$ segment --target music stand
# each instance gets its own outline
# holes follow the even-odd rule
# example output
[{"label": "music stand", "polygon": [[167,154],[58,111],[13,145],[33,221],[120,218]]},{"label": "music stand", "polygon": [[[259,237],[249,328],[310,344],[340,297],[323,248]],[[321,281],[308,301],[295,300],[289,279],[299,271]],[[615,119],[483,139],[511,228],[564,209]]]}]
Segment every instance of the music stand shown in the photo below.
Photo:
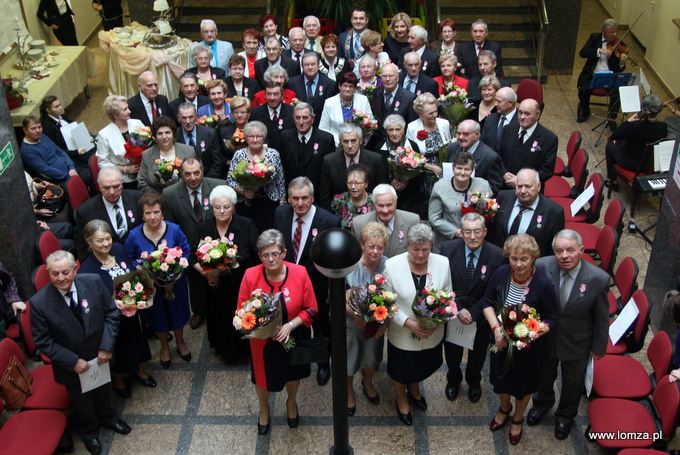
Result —
[{"label": "music stand", "polygon": [[[632,73],[595,73],[591,82],[590,87],[591,90],[601,88],[608,90],[607,97],[611,97],[613,93],[618,90],[619,87],[628,85],[633,75]],[[616,125],[615,120],[610,120],[608,118],[590,130],[594,131],[602,125],[602,129],[594,146],[597,147],[606,128],[611,124]]]}]

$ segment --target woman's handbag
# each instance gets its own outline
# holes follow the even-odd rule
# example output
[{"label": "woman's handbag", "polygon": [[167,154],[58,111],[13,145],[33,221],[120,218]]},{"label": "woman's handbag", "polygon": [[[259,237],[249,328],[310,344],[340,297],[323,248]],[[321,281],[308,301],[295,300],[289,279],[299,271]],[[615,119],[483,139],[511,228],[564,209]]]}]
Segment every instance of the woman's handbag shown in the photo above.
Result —
[{"label": "woman's handbag", "polygon": [[313,338],[298,340],[295,341],[295,345],[291,350],[289,365],[308,365],[312,363],[327,363],[329,360],[329,337],[319,337],[317,338]]},{"label": "woman's handbag", "polygon": [[0,394],[5,404],[6,410],[17,410],[22,408],[25,402],[26,398],[32,394],[32,387],[33,377],[26,369],[23,364],[19,362],[14,354],[10,359],[9,364],[0,382]]},{"label": "woman's handbag", "polygon": [[46,181],[35,178],[34,181],[43,185],[42,189],[38,190],[36,195],[33,199],[33,205],[35,210],[46,209],[50,211],[55,215],[59,213],[66,205],[66,195],[63,189],[57,185]]}]

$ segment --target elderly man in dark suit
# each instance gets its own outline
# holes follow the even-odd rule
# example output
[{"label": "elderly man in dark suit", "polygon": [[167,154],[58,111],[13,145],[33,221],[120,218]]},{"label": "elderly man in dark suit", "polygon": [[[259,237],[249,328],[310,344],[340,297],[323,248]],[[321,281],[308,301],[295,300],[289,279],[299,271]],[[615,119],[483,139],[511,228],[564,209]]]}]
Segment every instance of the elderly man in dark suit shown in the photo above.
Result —
[{"label": "elderly man in dark suit", "polygon": [[[322,232],[328,229],[340,227],[340,219],[336,216],[314,204],[314,190],[312,182],[305,177],[297,177],[291,181],[288,187],[288,200],[289,204],[278,207],[275,213],[274,228],[280,231],[285,238],[287,254],[285,260],[304,266],[310,277],[318,304],[318,313],[316,321],[321,332],[320,336],[330,337],[330,315],[327,296],[329,287],[329,282],[327,277],[319,272],[312,260],[310,254],[311,246],[317,236]],[[326,385],[330,377],[330,367],[327,363],[318,365],[317,380],[319,385]]]},{"label": "elderly man in dark suit", "polygon": [[289,79],[297,75],[301,74],[300,65],[294,60],[289,57],[282,54],[282,49],[279,40],[274,37],[270,37],[265,43],[264,49],[267,56],[254,62],[256,75],[256,79],[260,87],[266,87],[266,83],[264,79],[264,73],[271,65],[278,65],[282,67],[286,70]]},{"label": "elderly man in dark suit", "polygon": [[504,129],[501,142],[497,150],[503,161],[504,183],[506,188],[513,188],[516,175],[521,168],[530,168],[538,171],[541,183],[545,183],[549,178],[553,176],[558,146],[558,138],[554,133],[538,123],[541,113],[539,105],[534,99],[526,99],[520,105],[518,111],[518,125],[511,125]]},{"label": "elderly man in dark suit", "polygon": [[101,426],[112,429],[119,434],[129,434],[131,429],[112,406],[110,400],[111,394],[110,383],[87,392],[82,392],[79,375],[86,373],[92,366],[87,362],[95,361],[100,366],[110,362],[119,324],[119,312],[110,293],[98,276],[86,274],[76,275],[76,266],[74,258],[70,253],[61,250],[49,255],[46,261],[51,282],[31,298],[31,327],[36,347],[51,360],[55,382],[65,385],[74,408],[78,430],[88,451],[93,454],[101,454],[102,448],[99,439],[99,430]]},{"label": "elderly man in dark suit", "polygon": [[194,148],[197,157],[202,161],[205,175],[216,177],[222,175],[224,166],[226,166],[226,158],[222,153],[219,143],[218,133],[213,129],[207,126],[196,124],[197,116],[197,112],[195,106],[190,102],[179,104],[178,115],[177,119],[180,125],[176,132],[175,137],[176,141],[181,142]]},{"label": "elderly man in dark suit", "polygon": [[476,104],[482,101],[482,97],[479,85],[482,79],[486,76],[496,76],[499,83],[501,88],[507,87],[511,86],[510,82],[495,75],[495,69],[497,66],[497,57],[491,50],[483,50],[478,57],[478,74],[469,80],[468,85],[468,100]]},{"label": "elderly man in dark suit", "polygon": [[494,235],[492,240],[497,246],[502,247],[506,239],[511,235],[525,233],[533,236],[538,244],[542,256],[553,255],[552,240],[557,233],[564,228],[565,223],[564,210],[558,205],[539,193],[541,187],[538,172],[532,169],[522,169],[516,174],[515,189],[501,191],[496,198],[502,210],[493,222]]},{"label": "elderly man in dark suit", "polygon": [[411,51],[405,54],[403,62],[405,70],[400,73],[400,81],[399,85],[406,90],[409,91],[417,97],[421,94],[427,92],[431,93],[435,98],[439,98],[439,88],[437,82],[425,74],[421,70],[422,66],[420,56],[416,53]]},{"label": "elderly man in dark suit", "polygon": [[[491,276],[504,261],[503,250],[485,240],[487,232],[484,219],[480,214],[472,212],[463,216],[461,221],[462,239],[455,239],[442,243],[441,254],[449,259],[453,286],[456,292],[456,300],[459,310],[458,319],[463,325],[468,325],[476,321],[477,330],[474,339],[473,349],[469,350],[465,376],[468,387],[468,398],[474,404],[480,400],[482,392],[481,388],[482,370],[487,354],[490,335],[490,328],[479,307],[474,305],[483,297]],[[463,377],[460,365],[462,361],[464,348],[453,343],[453,330],[449,329],[444,346],[448,370],[445,394],[449,401],[456,400]]]},{"label": "elderly man in dark suit", "polygon": [[510,87],[502,87],[496,92],[495,99],[496,112],[489,114],[482,128],[480,138],[481,141],[495,151],[497,150],[502,138],[502,133],[506,126],[518,124],[518,119],[516,105],[517,97],[515,91]]},{"label": "elderly man in dark suit", "polygon": [[98,177],[98,181],[101,193],[87,200],[77,208],[74,215],[76,227],[78,257],[82,261],[88,256],[88,246],[83,236],[83,229],[88,222],[97,219],[108,222],[111,227],[112,240],[123,245],[129,232],[142,223],[142,214],[138,206],[139,199],[143,193],[140,191],[123,189],[121,172],[114,166],[101,168]]},{"label": "elderly man in dark suit", "polygon": [[383,254],[388,257],[393,257],[399,254],[406,252],[407,245],[405,234],[411,226],[420,222],[420,217],[416,214],[406,211],[397,209],[397,192],[390,184],[381,184],[376,186],[372,193],[373,197],[374,211],[355,217],[354,218],[351,230],[358,240],[359,239],[361,230],[368,222],[375,221],[383,224],[388,228],[389,238]]},{"label": "elderly man in dark suit", "polygon": [[422,73],[432,78],[440,75],[439,65],[438,63],[439,55],[427,46],[428,32],[421,26],[415,25],[409,29],[408,38],[409,47],[402,49],[399,58],[399,66],[405,70],[404,59],[406,54],[410,52],[416,52],[419,56],[422,63]]},{"label": "elderly man in dark suit", "polygon": [[485,50],[493,51],[497,59],[497,64],[495,69],[495,73],[498,78],[503,78],[504,76],[502,64],[501,45],[498,43],[487,39],[488,35],[488,25],[483,19],[479,19],[472,23],[471,30],[472,40],[464,43],[459,46],[458,51],[459,62],[461,66],[460,72],[470,80],[479,74],[478,63],[478,58],[480,53]]},{"label": "elderly man in dark suit", "polygon": [[139,120],[146,126],[151,126],[155,118],[162,116],[172,116],[168,100],[166,96],[158,94],[159,86],[156,76],[151,71],[144,71],[138,78],[138,84],[139,92],[128,100],[128,107],[130,111],[130,118]]},{"label": "elderly man in dark suit", "polygon": [[[210,99],[206,96],[198,94],[198,82],[196,74],[191,72],[186,72],[179,77],[181,95],[179,97],[169,103],[172,118],[176,119],[179,112],[179,106],[183,103],[187,102],[193,104],[197,112],[199,107],[210,103]],[[176,126],[180,126],[179,121]]]},{"label": "elderly man in dark suit", "polygon": [[[298,99],[307,103],[313,107],[313,111],[321,113],[323,111],[325,100],[338,93],[337,83],[319,72],[319,62],[320,56],[314,52],[307,51],[302,58],[303,74],[291,78],[287,85],[289,89],[294,91]],[[319,127],[320,116],[316,116],[314,120],[314,127]]]},{"label": "elderly man in dark suit", "polygon": [[320,201],[321,173],[324,158],[335,150],[334,138],[331,134],[314,127],[314,110],[308,103],[302,102],[294,106],[293,113],[295,128],[284,130],[281,134],[281,149],[279,150],[281,158],[287,186],[294,179],[301,176],[306,176],[312,183],[315,190],[315,199]]},{"label": "elderly man in dark suit", "polygon": [[366,191],[370,193],[377,184],[388,182],[387,169],[380,154],[365,149],[361,147],[363,137],[361,129],[357,124],[347,123],[341,126],[339,130],[340,142],[342,149],[334,152],[324,157],[321,173],[321,185],[320,192],[321,198],[320,205],[328,211],[334,196],[347,191],[347,169],[351,163],[360,163],[366,165],[370,170],[369,185]]},{"label": "elderly man in dark suit", "polygon": [[560,314],[556,325],[552,327],[549,334],[552,350],[550,357],[543,363],[538,391],[533,395],[533,406],[527,417],[527,424],[532,425],[538,424],[544,414],[552,408],[555,403],[555,394],[553,386],[557,376],[558,362],[561,370],[562,383],[559,404],[555,413],[555,438],[566,439],[570,433],[572,423],[577,414],[587,366],[591,358],[598,360],[605,356],[607,345],[609,322],[609,309],[607,297],[609,285],[609,275],[601,269],[582,259],[584,249],[581,236],[575,231],[566,229],[557,233],[553,242],[554,257],[544,257],[536,260],[536,267],[550,278],[560,299]]},{"label": "elderly man in dark suit", "polygon": [[404,119],[407,124],[419,117],[413,109],[413,102],[415,99],[415,94],[405,90],[399,83],[399,69],[395,64],[390,63],[383,66],[381,74],[382,86],[375,89],[373,93],[372,111],[376,120],[382,125],[386,117],[393,114],[399,115]]},{"label": "elderly man in dark suit", "polygon": [[283,87],[279,84],[273,82],[265,84],[265,93],[266,103],[252,109],[250,117],[250,120],[257,120],[263,122],[267,128],[268,132],[267,139],[267,144],[278,151],[281,146],[280,137],[283,130],[294,128],[293,109],[290,105],[283,103]]},{"label": "elderly man in dark suit", "polygon": [[502,161],[499,155],[484,143],[479,140],[480,136],[480,124],[473,120],[465,120],[458,125],[458,131],[457,142],[452,142],[447,148],[448,154],[447,161],[452,162],[454,157],[462,151],[466,151],[470,153],[474,156],[475,160],[474,176],[482,178],[488,181],[494,195],[498,193],[502,188],[503,184],[503,178]]},{"label": "elderly man in dark suit", "polygon": [[[212,208],[209,203],[209,195],[216,186],[226,185],[226,181],[217,179],[204,177],[203,167],[200,159],[195,157],[185,158],[180,170],[182,181],[165,188],[163,194],[165,201],[164,217],[167,221],[178,224],[180,228],[186,236],[192,251],[196,249],[200,240],[196,235],[196,225],[205,219],[209,219],[214,217]],[[190,298],[193,315],[190,321],[191,329],[197,329],[203,322],[205,317],[204,278],[200,273],[189,267],[186,271],[190,292]]]}]

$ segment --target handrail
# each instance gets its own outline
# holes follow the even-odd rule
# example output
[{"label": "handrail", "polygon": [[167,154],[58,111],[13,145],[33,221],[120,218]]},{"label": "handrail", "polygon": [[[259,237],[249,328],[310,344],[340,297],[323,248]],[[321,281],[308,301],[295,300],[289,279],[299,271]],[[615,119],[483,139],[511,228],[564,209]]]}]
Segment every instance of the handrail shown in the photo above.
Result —
[{"label": "handrail", "polygon": [[536,53],[537,67],[537,79],[539,83],[541,82],[547,37],[549,27],[549,23],[545,1],[546,0],[538,0],[539,22],[539,40]]}]

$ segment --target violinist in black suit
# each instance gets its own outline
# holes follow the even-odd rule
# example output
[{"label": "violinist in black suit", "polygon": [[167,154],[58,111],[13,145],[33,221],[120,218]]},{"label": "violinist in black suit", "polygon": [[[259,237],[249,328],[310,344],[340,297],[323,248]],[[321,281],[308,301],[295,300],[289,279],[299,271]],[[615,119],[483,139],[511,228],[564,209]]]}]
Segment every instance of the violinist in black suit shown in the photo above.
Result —
[{"label": "violinist in black suit", "polygon": [[[319,55],[312,52],[306,52],[302,58],[303,74],[290,78],[287,85],[289,89],[294,91],[299,100],[308,103],[313,107],[313,111],[321,113],[323,111],[325,100],[337,94],[338,90],[336,82],[319,72]],[[319,127],[320,116],[315,116],[314,123],[315,128]]]},{"label": "violinist in black suit", "polygon": [[171,116],[171,112],[168,100],[166,96],[158,94],[159,85],[156,77],[151,71],[146,71],[139,76],[138,81],[139,92],[128,100],[128,107],[130,111],[130,117],[141,121],[146,126],[151,127],[154,119],[161,116]]}]

